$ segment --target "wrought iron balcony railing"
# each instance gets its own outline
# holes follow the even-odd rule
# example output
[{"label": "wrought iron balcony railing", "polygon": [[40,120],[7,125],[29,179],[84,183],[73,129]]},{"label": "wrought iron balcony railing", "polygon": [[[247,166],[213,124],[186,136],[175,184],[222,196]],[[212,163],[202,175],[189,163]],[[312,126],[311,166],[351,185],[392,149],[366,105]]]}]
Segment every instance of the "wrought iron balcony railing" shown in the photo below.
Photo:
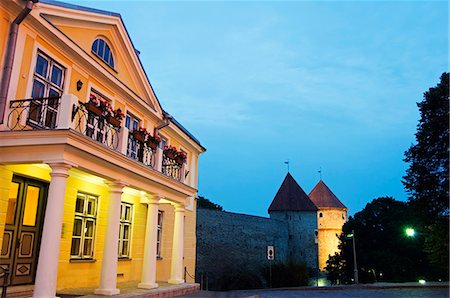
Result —
[{"label": "wrought iron balcony railing", "polygon": [[86,136],[109,147],[110,148],[116,150],[118,146],[119,137],[119,133],[120,127],[115,126],[107,121],[105,116],[101,114],[99,115],[93,112],[88,110],[85,103],[79,101],[79,105],[74,105],[72,113],[72,120],[74,123],[74,128],[81,133]]},{"label": "wrought iron balcony railing", "polygon": [[44,98],[35,98],[19,100],[12,100],[10,103],[10,110],[7,124],[9,129],[14,130],[46,129],[55,129],[57,125],[57,120],[61,97],[48,97]]},{"label": "wrought iron balcony railing", "polygon": [[176,180],[181,181],[182,177],[182,165],[179,164],[176,160],[171,158],[164,154],[163,153],[162,164],[162,173]]},{"label": "wrought iron balcony railing", "polygon": [[155,168],[157,159],[156,154],[156,150],[147,145],[148,144],[144,141],[137,140],[132,133],[129,133],[128,139],[127,152],[127,156],[142,163],[147,166]]},{"label": "wrought iron balcony railing", "polygon": [[102,111],[97,111],[85,103],[78,101],[78,98],[71,94],[67,94],[60,97],[32,98],[31,99],[13,100],[10,102],[7,126],[10,130],[40,130],[63,129],[73,129],[97,142],[101,143],[113,150],[118,151],[130,158],[158,171],[171,178],[184,183],[189,172],[185,168],[185,164],[166,154],[159,148],[144,137],[140,136],[124,127],[120,127],[120,120],[113,121]]}]

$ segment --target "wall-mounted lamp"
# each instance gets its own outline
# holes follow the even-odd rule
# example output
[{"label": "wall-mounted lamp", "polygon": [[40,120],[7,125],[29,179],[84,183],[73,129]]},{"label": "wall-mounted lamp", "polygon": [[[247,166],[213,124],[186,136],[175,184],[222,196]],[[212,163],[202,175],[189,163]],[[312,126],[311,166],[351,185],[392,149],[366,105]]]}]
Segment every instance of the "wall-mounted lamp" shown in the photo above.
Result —
[{"label": "wall-mounted lamp", "polygon": [[83,82],[80,80],[78,80],[76,84],[77,91],[80,91],[83,85]]}]

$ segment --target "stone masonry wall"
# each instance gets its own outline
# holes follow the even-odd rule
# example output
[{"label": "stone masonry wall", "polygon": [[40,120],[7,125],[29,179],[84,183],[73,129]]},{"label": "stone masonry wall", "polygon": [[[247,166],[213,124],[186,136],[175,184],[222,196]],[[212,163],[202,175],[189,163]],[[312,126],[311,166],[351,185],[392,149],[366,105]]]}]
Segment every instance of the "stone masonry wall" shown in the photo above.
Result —
[{"label": "stone masonry wall", "polygon": [[288,229],[285,222],[268,218],[227,212],[203,209],[197,209],[197,263],[196,276],[198,282],[200,275],[208,274],[210,289],[219,281],[220,276],[227,274],[231,274],[237,270],[244,272],[250,271],[255,273],[256,275],[261,274],[261,268],[268,265],[267,254],[267,246],[273,245],[275,248],[275,260],[285,262],[288,256]]},{"label": "stone masonry wall", "polygon": [[313,269],[317,269],[318,265],[318,246],[315,242],[315,235],[314,233],[317,228],[317,212],[295,211],[275,211],[270,213],[271,219],[276,219],[282,221],[286,221],[288,225],[288,241],[289,259],[295,262],[304,262],[306,266]]}]

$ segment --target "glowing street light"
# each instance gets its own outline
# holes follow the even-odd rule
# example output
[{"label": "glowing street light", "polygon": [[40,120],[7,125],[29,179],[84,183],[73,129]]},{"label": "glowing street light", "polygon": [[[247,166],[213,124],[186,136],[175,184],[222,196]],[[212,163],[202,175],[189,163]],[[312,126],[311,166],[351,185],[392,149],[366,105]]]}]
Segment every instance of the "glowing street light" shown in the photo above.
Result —
[{"label": "glowing street light", "polygon": [[351,237],[353,244],[353,252],[354,270],[354,278],[355,284],[357,284],[359,283],[358,274],[357,264],[356,257],[355,237],[355,233],[353,229],[352,232],[352,233],[346,235],[349,240]]},{"label": "glowing street light", "polygon": [[410,237],[414,237],[416,233],[414,229],[412,228],[408,228],[405,230],[406,236]]}]

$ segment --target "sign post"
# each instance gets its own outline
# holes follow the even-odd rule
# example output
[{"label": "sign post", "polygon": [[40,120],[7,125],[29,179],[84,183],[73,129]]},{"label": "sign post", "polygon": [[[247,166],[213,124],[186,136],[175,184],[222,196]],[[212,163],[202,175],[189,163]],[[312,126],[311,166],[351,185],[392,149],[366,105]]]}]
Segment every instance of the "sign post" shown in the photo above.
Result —
[{"label": "sign post", "polygon": [[267,258],[269,262],[269,286],[271,289],[272,285],[272,273],[271,264],[274,259],[274,246],[267,246]]}]

